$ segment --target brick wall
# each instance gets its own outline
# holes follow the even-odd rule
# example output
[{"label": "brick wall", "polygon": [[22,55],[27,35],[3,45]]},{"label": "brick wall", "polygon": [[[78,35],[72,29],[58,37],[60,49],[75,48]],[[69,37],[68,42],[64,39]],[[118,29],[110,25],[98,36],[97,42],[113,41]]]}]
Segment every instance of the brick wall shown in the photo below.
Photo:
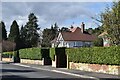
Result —
[{"label": "brick wall", "polygon": [[[41,60],[34,60],[24,59],[20,59],[20,62],[23,63],[32,64],[36,64],[43,65],[43,61]],[[12,62],[12,58],[2,58],[2,61],[8,62]]]},{"label": "brick wall", "polygon": [[12,58],[2,58],[2,61],[8,62],[12,62]]},{"label": "brick wall", "polygon": [[69,62],[69,69],[74,69],[86,71],[96,72],[105,73],[109,74],[120,75],[120,66],[110,65],[106,65],[92,64],[78,63]]},{"label": "brick wall", "polygon": [[21,63],[34,64],[36,64],[43,65],[43,61],[41,60],[33,60],[25,59],[21,59]]}]

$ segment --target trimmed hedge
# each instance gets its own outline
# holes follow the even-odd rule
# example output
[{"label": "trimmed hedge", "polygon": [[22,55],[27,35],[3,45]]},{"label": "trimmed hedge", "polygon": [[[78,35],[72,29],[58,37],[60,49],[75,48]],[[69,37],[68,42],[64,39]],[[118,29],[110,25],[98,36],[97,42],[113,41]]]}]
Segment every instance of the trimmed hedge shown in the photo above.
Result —
[{"label": "trimmed hedge", "polygon": [[55,48],[50,48],[50,56],[51,60],[55,61]]},{"label": "trimmed hedge", "polygon": [[120,65],[120,46],[114,46],[110,47],[100,47],[86,48],[72,48],[66,49],[66,53],[68,56],[68,60],[74,62],[87,63],[102,64],[116,65]]},{"label": "trimmed hedge", "polygon": [[41,49],[39,48],[28,48],[24,49],[20,49],[19,52],[20,58],[25,59],[38,60],[42,60],[42,58]]},{"label": "trimmed hedge", "polygon": [[3,52],[2,55],[3,58],[12,58],[12,57],[14,54],[14,52]]}]

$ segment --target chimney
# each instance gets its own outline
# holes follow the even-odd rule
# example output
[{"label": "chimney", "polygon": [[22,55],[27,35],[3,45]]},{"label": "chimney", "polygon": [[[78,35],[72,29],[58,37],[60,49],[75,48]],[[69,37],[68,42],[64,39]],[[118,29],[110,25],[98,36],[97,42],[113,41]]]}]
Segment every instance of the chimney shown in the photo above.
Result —
[{"label": "chimney", "polygon": [[72,24],[70,28],[73,29],[73,25]]},{"label": "chimney", "polygon": [[81,32],[84,33],[85,26],[84,22],[82,22],[81,27]]}]

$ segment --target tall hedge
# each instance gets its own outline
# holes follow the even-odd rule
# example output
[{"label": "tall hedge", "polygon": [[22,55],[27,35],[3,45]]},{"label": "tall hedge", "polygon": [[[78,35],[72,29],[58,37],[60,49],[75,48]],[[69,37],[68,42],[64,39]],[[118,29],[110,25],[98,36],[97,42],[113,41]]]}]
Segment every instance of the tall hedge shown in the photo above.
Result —
[{"label": "tall hedge", "polygon": [[86,48],[72,48],[66,49],[66,53],[68,56],[68,60],[73,62],[88,63],[103,64],[118,65],[120,65],[120,46],[115,46],[111,47],[100,47]]},{"label": "tall hedge", "polygon": [[50,57],[54,62],[55,58],[55,48],[50,48]]},{"label": "tall hedge", "polygon": [[41,60],[42,59],[41,50],[40,48],[28,48],[24,49],[21,49],[19,50],[20,58],[25,59],[37,60]]}]

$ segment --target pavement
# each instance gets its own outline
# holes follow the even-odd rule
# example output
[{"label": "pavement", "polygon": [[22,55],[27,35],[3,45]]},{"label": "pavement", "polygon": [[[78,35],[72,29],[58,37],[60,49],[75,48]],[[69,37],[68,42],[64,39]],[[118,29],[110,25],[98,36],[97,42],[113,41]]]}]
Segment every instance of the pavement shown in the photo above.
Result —
[{"label": "pavement", "polygon": [[27,80],[25,79],[32,79],[32,78],[41,80],[42,79],[57,80],[62,80],[60,79],[64,80],[62,79],[67,80],[120,80],[120,76],[108,74],[94,72],[90,72],[77,70],[72,70],[65,68],[56,68],[49,66],[36,65],[30,64],[13,63],[11,63],[1,62],[3,63],[1,63],[2,65],[2,72],[1,76],[3,80],[9,79],[12,78],[12,80],[18,78],[20,78],[20,79],[21,80],[21,78],[23,79]]}]

